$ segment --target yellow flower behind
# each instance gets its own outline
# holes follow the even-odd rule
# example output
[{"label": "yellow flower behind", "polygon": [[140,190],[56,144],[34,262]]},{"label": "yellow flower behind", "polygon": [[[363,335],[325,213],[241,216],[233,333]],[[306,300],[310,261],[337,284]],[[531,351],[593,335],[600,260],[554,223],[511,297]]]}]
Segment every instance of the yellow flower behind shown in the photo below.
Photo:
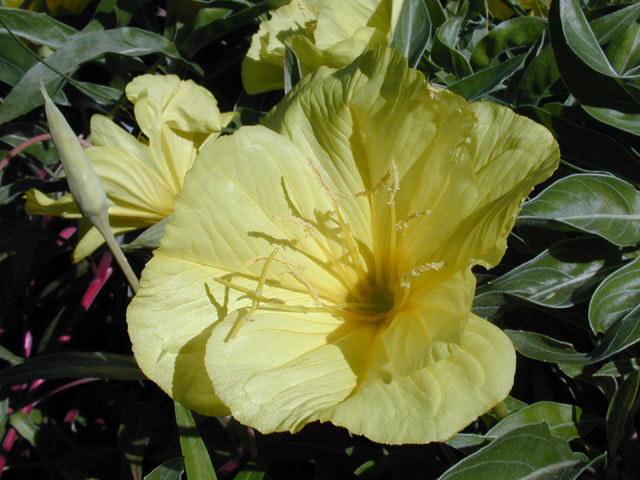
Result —
[{"label": "yellow flower behind", "polygon": [[[104,187],[110,204],[109,213],[110,224],[115,235],[152,225],[172,214],[175,197],[182,187],[185,176],[200,149],[209,141],[218,137],[222,129],[235,117],[233,113],[220,114],[215,97],[208,91],[189,80],[183,81],[174,75],[141,75],[126,86],[127,97],[133,103],[136,120],[147,140],[143,142],[134,137],[105,116],[95,114],[91,119],[91,139],[94,146],[85,151]],[[81,218],[81,214],[69,193],[56,201],[34,188],[25,194],[27,201],[26,209],[29,214],[52,215],[68,218]],[[81,222],[81,238],[74,252],[74,260],[78,261],[91,253],[104,242],[102,236],[86,222]]]},{"label": "yellow flower behind", "polygon": [[251,46],[242,64],[242,77],[246,92],[253,94],[283,88],[284,84],[284,63],[285,45],[291,47],[297,54],[304,75],[320,66],[341,67],[347,65],[367,49],[377,45],[385,45],[389,43],[402,6],[402,0],[293,0],[289,3],[271,12],[271,18],[261,23],[258,32],[252,37]]},{"label": "yellow flower behind", "polygon": [[142,370],[172,397],[202,414],[217,415],[229,412],[241,422],[264,432],[297,431],[310,421],[328,421],[383,443],[424,443],[448,439],[507,396],[513,384],[516,352],[501,329],[470,313],[475,289],[474,265],[493,266],[499,262],[522,201],[536,184],[550,176],[559,163],[559,149],[547,129],[501,106],[483,102],[471,104],[449,91],[433,87],[394,50],[377,47],[340,71],[323,67],[304,78],[266,118],[263,126],[245,127],[203,149],[189,173],[160,247],[142,273],[141,288],[128,309],[128,323],[135,356]]},{"label": "yellow flower behind", "polygon": [[[90,0],[46,0],[46,7],[51,14],[56,15],[67,13],[78,15],[84,11]],[[19,8],[24,2],[24,0],[5,0],[6,6],[12,8]],[[29,6],[29,10],[35,10],[38,6],[38,2],[34,0]]]}]

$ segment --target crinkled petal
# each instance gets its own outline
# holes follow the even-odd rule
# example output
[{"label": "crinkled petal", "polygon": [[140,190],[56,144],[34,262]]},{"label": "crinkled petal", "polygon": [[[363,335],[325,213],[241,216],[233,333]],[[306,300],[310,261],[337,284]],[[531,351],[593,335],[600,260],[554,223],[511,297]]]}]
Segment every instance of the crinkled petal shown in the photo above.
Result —
[{"label": "crinkled petal", "polygon": [[[301,314],[259,311],[246,321],[236,338],[225,341],[238,315],[231,315],[215,327],[209,341],[205,361],[216,392],[238,420],[266,433],[276,431],[297,431],[310,421],[315,420],[318,412],[324,408],[333,406],[347,397],[357,385],[358,375],[366,364],[369,349],[375,330],[373,326],[346,325],[326,312]],[[282,297],[295,303],[295,293]]]},{"label": "crinkled petal", "polygon": [[448,357],[460,342],[461,335],[465,328],[475,292],[475,277],[468,268],[450,276],[435,274],[424,274],[417,278],[406,279],[411,282],[410,294],[400,312],[394,315],[389,326],[381,333],[381,341],[384,347],[394,373],[404,376]]},{"label": "crinkled petal", "polygon": [[[392,373],[390,366],[383,354],[371,354],[372,361],[357,390],[347,399],[321,413],[318,419],[346,427],[352,433],[364,435],[375,441],[392,444],[445,441],[505,398],[511,389],[515,372],[515,351],[509,339],[501,330],[485,320],[471,314],[463,334],[459,348],[446,358],[404,377]],[[384,348],[379,341],[373,348],[376,353],[384,352]]]},{"label": "crinkled petal", "polygon": [[443,248],[441,256],[448,259],[457,257],[461,262],[468,258],[471,264],[479,264],[488,268],[496,265],[505,253],[507,236],[513,227],[522,202],[535,186],[551,176],[557,167],[560,159],[559,148],[551,133],[544,127],[529,119],[518,115],[508,108],[487,102],[478,102],[470,105],[478,119],[471,146],[476,147],[472,155],[478,192],[473,211],[457,228]]}]

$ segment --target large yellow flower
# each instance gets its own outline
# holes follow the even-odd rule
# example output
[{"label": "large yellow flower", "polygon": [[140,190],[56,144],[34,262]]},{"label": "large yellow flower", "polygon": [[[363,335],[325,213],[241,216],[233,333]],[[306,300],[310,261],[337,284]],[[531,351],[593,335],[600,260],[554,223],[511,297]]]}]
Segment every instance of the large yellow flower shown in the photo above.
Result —
[{"label": "large yellow flower", "polygon": [[473,265],[493,266],[501,259],[522,199],[557,167],[560,152],[549,131],[499,105],[481,102],[470,105],[452,92],[433,87],[394,50],[377,48],[341,70],[322,68],[307,77],[266,117],[265,126],[244,127],[204,148],[189,173],[160,247],[143,272],[141,286],[127,313],[134,353],[141,369],[173,398],[206,415],[231,412],[239,421],[265,432],[296,431],[312,420],[329,421],[380,442],[393,443],[444,441],[505,398],[514,382],[515,350],[501,329],[470,313],[475,287]]},{"label": "large yellow flower", "polygon": [[[152,225],[172,214],[175,197],[182,187],[185,175],[203,145],[220,135],[221,131],[233,118],[233,113],[220,114],[215,97],[210,92],[191,81],[181,81],[176,75],[141,75],[127,85],[125,94],[134,105],[135,118],[147,140],[140,141],[103,115],[94,115],[91,119],[91,137],[94,147],[86,150],[87,155],[103,184],[110,203],[109,216],[112,229],[116,235]],[[71,218],[82,218],[70,193],[55,201],[36,189],[26,192],[28,214],[46,214]],[[104,242],[101,233],[83,221],[80,241],[74,252],[74,260],[78,261],[91,253]]]},{"label": "large yellow flower", "polygon": [[282,88],[284,84],[284,63],[285,45],[291,47],[297,54],[304,75],[320,66],[341,67],[347,65],[367,49],[377,45],[385,45],[389,43],[402,6],[402,0],[294,0],[270,13],[272,18],[261,23],[258,32],[252,37],[251,46],[242,64],[242,75],[244,86],[248,93],[253,94]]},{"label": "large yellow flower", "polygon": [[[70,13],[74,15],[79,15],[86,7],[90,0],[46,0],[46,8],[54,15]],[[7,7],[13,8],[17,8],[24,4],[26,0],[5,0]],[[33,0],[29,5],[29,10],[35,10],[40,7],[37,1]]]}]

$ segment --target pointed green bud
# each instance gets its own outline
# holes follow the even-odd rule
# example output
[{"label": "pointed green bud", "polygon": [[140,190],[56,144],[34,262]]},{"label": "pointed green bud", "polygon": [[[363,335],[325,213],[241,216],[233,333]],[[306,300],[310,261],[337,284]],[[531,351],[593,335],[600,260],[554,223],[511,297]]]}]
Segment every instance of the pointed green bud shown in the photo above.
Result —
[{"label": "pointed green bud", "polygon": [[94,219],[106,218],[108,210],[108,201],[102,185],[75,134],[60,111],[51,100],[43,86],[40,86],[45,102],[45,109],[52,137],[57,149],[66,174],[70,190],[82,214],[94,224]]}]

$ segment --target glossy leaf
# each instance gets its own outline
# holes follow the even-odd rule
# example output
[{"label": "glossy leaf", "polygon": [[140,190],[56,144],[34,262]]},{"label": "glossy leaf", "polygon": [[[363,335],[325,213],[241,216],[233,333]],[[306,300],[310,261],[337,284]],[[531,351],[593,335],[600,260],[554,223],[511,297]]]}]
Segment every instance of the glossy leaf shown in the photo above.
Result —
[{"label": "glossy leaf", "polygon": [[287,45],[285,45],[284,66],[284,90],[286,95],[300,80],[302,77],[302,69],[298,58],[294,50]]},{"label": "glossy leaf", "polygon": [[78,32],[76,29],[64,23],[60,22],[49,15],[42,13],[38,13],[27,10],[11,8],[0,8],[0,34],[9,30],[15,35],[38,45],[42,45],[55,48],[59,47],[69,40],[71,36]]},{"label": "glossy leaf", "polygon": [[624,75],[632,71],[640,63],[640,24],[634,22],[624,33],[613,41],[607,50],[607,55],[613,67],[620,75]]},{"label": "glossy leaf", "polygon": [[636,358],[630,358],[626,359],[621,359],[612,361],[605,364],[597,371],[592,376],[605,377],[605,376],[618,377],[623,376],[640,370],[640,359]]},{"label": "glossy leaf", "polygon": [[39,63],[30,68],[0,105],[0,124],[7,122],[41,105],[43,100],[38,87],[40,82],[47,87],[48,91],[54,92],[61,83],[61,77],[47,66],[48,65],[65,74],[72,74],[81,64],[98,58],[107,53],[114,53],[127,56],[140,56],[156,53],[161,53],[171,58],[177,59],[181,57],[175,47],[170,41],[154,33],[139,29],[126,27],[120,29],[76,34],[54,53],[45,59],[47,64]]},{"label": "glossy leaf", "polygon": [[534,44],[541,36],[547,25],[547,20],[537,17],[518,17],[500,23],[492,30],[480,40],[474,49],[470,59],[471,63],[474,68],[486,68],[502,53],[511,49]]},{"label": "glossy leaf", "polygon": [[38,379],[73,378],[100,378],[120,380],[142,380],[146,378],[139,369],[134,359],[130,356],[110,353],[90,352],[65,352],[39,356],[26,360],[22,363],[0,371],[0,386],[32,381]]},{"label": "glossy leaf", "polygon": [[516,97],[519,104],[526,103],[536,105],[542,97],[546,95],[553,84],[560,77],[560,73],[557,67],[551,46],[547,46],[533,60],[526,69],[519,84]]},{"label": "glossy leaf", "polygon": [[548,427],[542,423],[519,427],[511,431],[491,443],[477,452],[465,458],[444,473],[438,480],[460,480],[485,479],[499,480],[534,479],[563,479],[581,467],[582,463],[572,452],[567,442],[551,435]]},{"label": "glossy leaf", "polygon": [[638,305],[640,297],[640,256],[627,265],[615,271],[600,284],[594,293],[589,306],[589,322],[594,334],[602,333],[609,329],[615,322],[626,315]]},{"label": "glossy leaf", "polygon": [[619,246],[635,245],[640,239],[640,193],[630,184],[615,177],[601,174],[576,174],[562,179],[553,184],[532,200],[524,204],[519,220],[526,223],[538,220],[551,220],[572,228],[600,236]]},{"label": "glossy leaf", "polygon": [[582,105],[582,108],[591,116],[595,119],[601,122],[627,132],[636,135],[640,135],[640,114],[628,113],[621,112],[617,110],[601,107]]},{"label": "glossy leaf", "polygon": [[603,45],[610,42],[626,32],[635,22],[640,14],[640,3],[634,3],[596,19],[590,22],[590,26],[594,33],[599,44]]},{"label": "glossy leaf", "polygon": [[609,454],[613,457],[618,448],[623,437],[627,420],[633,421],[633,416],[630,416],[637,395],[640,382],[640,372],[635,372],[628,377],[622,382],[612,398],[607,412],[606,421],[606,428]]},{"label": "glossy leaf", "polygon": [[468,60],[456,47],[461,28],[465,19],[468,8],[467,1],[464,5],[458,15],[449,18],[441,25],[436,34],[431,52],[431,56],[434,61],[450,73],[454,73],[459,78],[463,78],[473,73]]},{"label": "glossy leaf", "polygon": [[578,353],[571,343],[561,341],[538,333],[526,331],[504,330],[512,341],[518,352],[528,358],[545,362],[572,364],[576,364],[580,365],[588,363],[588,357],[583,353]]},{"label": "glossy leaf", "polygon": [[408,61],[410,67],[415,67],[419,62],[426,48],[430,38],[431,30],[431,24],[428,11],[426,6],[424,0],[404,0],[397,23],[396,24],[390,46],[398,50]]},{"label": "glossy leaf", "polygon": [[535,304],[553,308],[568,308],[588,298],[594,286],[618,264],[618,250],[596,239],[571,239],[559,243],[544,251],[533,259],[518,266],[502,276],[486,284],[484,291],[492,291],[514,296]]},{"label": "glossy leaf", "polygon": [[180,480],[184,472],[183,458],[174,458],[164,462],[144,477],[144,480]]},{"label": "glossy leaf", "polygon": [[519,55],[496,65],[485,69],[468,76],[448,87],[452,91],[464,97],[470,102],[477,100],[481,98],[489,93],[521,68],[526,58],[526,55]]},{"label": "glossy leaf", "polygon": [[209,453],[199,432],[190,410],[178,402],[174,402],[176,421],[178,426],[180,438],[180,443],[184,459],[184,464],[188,480],[216,480],[217,477],[209,456]]},{"label": "glossy leaf", "polygon": [[593,426],[593,419],[584,418],[582,410],[577,406],[547,401],[541,401],[525,407],[507,416],[487,432],[486,436],[500,437],[513,430],[522,426],[537,423],[544,421],[548,426],[552,435],[559,437],[567,441],[572,440],[586,434]]}]

